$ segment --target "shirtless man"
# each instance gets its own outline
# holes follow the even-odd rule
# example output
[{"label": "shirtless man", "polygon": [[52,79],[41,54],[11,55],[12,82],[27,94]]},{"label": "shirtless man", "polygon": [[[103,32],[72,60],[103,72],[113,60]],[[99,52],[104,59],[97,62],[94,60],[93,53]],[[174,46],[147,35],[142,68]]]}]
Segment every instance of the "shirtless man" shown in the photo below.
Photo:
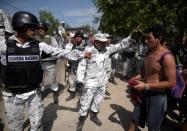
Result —
[{"label": "shirtless man", "polygon": [[167,52],[169,52],[170,51],[163,46],[164,41],[164,37],[163,32],[161,26],[156,25],[146,30],[145,34],[146,32],[145,42],[149,50],[146,57],[145,57],[143,70],[142,73],[141,73],[131,79],[135,79],[137,85],[133,87],[142,94],[142,104],[136,104],[133,113],[132,117],[132,121],[130,124],[129,130],[127,131],[135,131],[138,126],[144,127],[145,126],[145,122],[147,122],[148,128],[149,131],[159,131],[160,129],[161,124],[165,116],[165,112],[167,107],[167,92],[166,90],[171,88],[175,86],[176,82],[176,66],[174,57],[170,54],[165,55],[163,58],[162,62],[159,62],[161,55]]}]

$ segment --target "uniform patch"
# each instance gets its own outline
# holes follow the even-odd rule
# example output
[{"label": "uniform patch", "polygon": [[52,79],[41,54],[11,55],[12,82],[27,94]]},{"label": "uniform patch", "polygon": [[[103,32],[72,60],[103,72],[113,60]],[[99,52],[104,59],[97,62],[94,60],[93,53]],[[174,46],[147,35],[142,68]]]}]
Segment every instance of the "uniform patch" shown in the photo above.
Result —
[{"label": "uniform patch", "polygon": [[8,56],[8,62],[19,62],[32,61],[39,61],[39,55],[32,55],[20,56],[22,55],[17,56],[13,55],[14,56]]}]

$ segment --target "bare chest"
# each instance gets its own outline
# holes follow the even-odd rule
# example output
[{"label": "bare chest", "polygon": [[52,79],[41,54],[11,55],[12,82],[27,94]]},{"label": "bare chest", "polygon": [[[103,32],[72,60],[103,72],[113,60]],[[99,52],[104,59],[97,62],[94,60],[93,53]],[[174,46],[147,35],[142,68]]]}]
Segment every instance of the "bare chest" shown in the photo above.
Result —
[{"label": "bare chest", "polygon": [[148,76],[149,75],[159,74],[161,70],[161,65],[159,63],[160,56],[156,55],[150,55],[146,57],[144,62],[144,66],[145,72]]}]

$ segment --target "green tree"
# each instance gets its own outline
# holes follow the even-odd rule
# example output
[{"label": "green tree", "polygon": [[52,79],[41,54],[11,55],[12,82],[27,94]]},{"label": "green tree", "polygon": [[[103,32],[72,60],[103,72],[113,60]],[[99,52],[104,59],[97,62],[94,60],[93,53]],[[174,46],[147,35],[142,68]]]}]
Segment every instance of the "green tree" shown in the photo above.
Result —
[{"label": "green tree", "polygon": [[91,32],[92,31],[92,27],[91,29],[90,25],[86,24],[87,25],[83,25],[80,27],[84,28],[84,31],[87,32]]},{"label": "green tree", "polygon": [[186,24],[187,22],[186,20],[187,16],[187,1],[185,0],[132,0],[92,0],[98,10],[102,15],[100,19],[100,24],[99,29],[103,31],[103,32],[107,32],[114,35],[121,36],[125,36],[129,34],[132,30],[138,26],[143,30],[149,26],[153,25],[154,24],[160,24],[164,26],[168,37],[171,40],[178,36],[179,36],[179,43],[182,43],[182,38],[183,38],[187,28]]},{"label": "green tree", "polygon": [[49,28],[48,33],[51,34],[53,33],[55,29],[57,29],[60,24],[58,19],[56,19],[50,11],[44,10],[40,10],[39,13],[39,17],[40,21],[43,21],[49,24]]}]

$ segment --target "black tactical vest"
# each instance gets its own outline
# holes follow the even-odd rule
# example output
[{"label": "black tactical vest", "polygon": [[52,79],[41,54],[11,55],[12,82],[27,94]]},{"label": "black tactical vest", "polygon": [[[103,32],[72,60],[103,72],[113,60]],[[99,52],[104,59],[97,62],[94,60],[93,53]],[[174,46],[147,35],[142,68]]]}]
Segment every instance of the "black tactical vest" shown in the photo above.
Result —
[{"label": "black tactical vest", "polygon": [[16,41],[14,40],[8,40],[7,42],[7,46],[6,57],[7,65],[2,65],[2,70],[1,75],[2,81],[5,85],[5,87],[13,92],[27,92],[36,88],[40,86],[38,85],[42,82],[43,76],[43,72],[42,67],[40,63],[40,59],[39,42],[35,40],[29,44],[29,47],[25,48],[20,48],[16,46]]}]

